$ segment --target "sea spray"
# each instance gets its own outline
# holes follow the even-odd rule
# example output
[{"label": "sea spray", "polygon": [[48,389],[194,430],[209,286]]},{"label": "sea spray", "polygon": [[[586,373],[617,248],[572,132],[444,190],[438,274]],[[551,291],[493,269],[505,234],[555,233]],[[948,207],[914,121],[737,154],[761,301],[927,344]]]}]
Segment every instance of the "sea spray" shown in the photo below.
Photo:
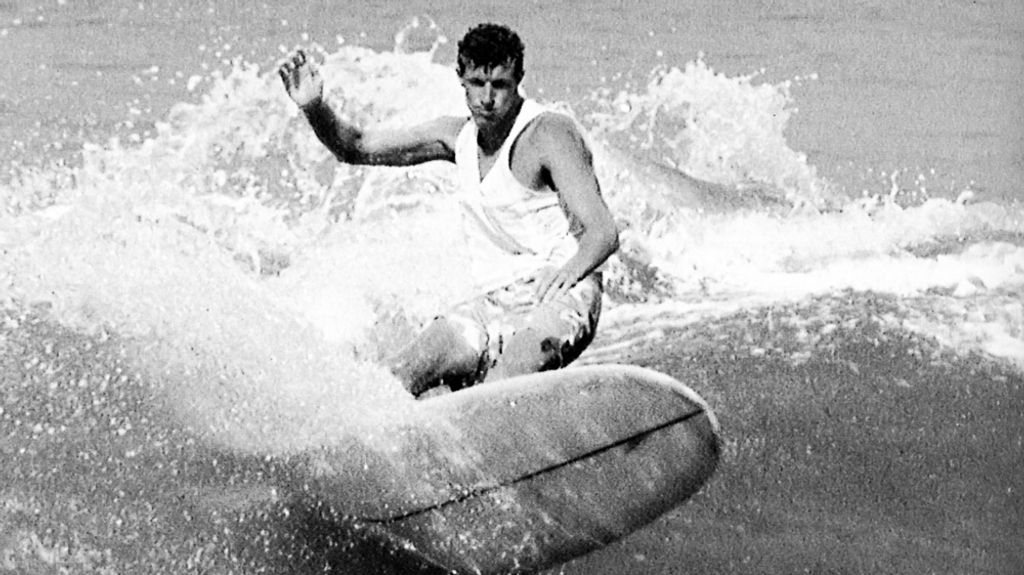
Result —
[{"label": "sea spray", "polygon": [[750,188],[768,188],[791,205],[824,207],[834,199],[831,187],[807,161],[806,155],[789,148],[784,132],[794,111],[789,82],[755,84],[756,75],[731,77],[715,72],[701,57],[681,68],[658,68],[644,91],[640,93],[622,91],[614,96],[604,89],[597,94],[597,110],[589,116],[596,130],[617,142],[628,143],[644,150],[649,158],[700,180],[727,185],[735,196],[740,196]]}]

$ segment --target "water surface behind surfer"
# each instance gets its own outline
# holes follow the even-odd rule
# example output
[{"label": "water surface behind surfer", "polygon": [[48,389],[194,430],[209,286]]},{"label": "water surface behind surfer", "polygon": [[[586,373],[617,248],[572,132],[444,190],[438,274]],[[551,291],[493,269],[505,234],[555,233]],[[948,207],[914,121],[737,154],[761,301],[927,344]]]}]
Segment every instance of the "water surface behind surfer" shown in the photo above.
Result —
[{"label": "water surface behind surfer", "polygon": [[392,371],[415,396],[442,384],[457,389],[480,382],[562,367],[574,360],[593,339],[601,309],[602,285],[600,266],[618,249],[618,234],[613,218],[602,198],[590,151],[575,120],[525,97],[519,87],[524,75],[523,45],[517,34],[503,25],[483,24],[470,29],[459,43],[457,70],[465,95],[470,117],[444,117],[402,129],[362,128],[343,122],[323,99],[323,82],[314,63],[299,49],[280,66],[279,73],[290,97],[299,105],[320,141],[341,161],[353,164],[403,166],[438,160],[457,164],[465,237],[479,266],[475,291],[479,296],[440,315],[410,344],[387,363]]}]

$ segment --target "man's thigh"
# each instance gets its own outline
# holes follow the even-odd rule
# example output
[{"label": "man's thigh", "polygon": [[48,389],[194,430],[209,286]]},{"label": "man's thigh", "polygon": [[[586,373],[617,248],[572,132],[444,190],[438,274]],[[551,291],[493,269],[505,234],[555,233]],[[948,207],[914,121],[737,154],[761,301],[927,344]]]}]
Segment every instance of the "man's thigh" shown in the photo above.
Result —
[{"label": "man's thigh", "polygon": [[526,338],[526,345],[540,345],[542,352],[551,356],[540,369],[555,369],[563,367],[576,359],[593,340],[601,311],[602,286],[599,277],[592,275],[577,284],[567,294],[556,300],[537,305],[519,318],[512,332],[506,335],[506,350],[514,339],[521,336]]},{"label": "man's thigh", "polygon": [[533,283],[519,283],[475,299],[455,307],[446,316],[449,321],[460,326],[479,351],[481,368],[473,384],[483,380],[496,365],[512,351],[518,354],[525,347],[536,346],[539,355],[551,356],[544,359],[520,359],[527,362],[539,361],[538,366],[514,371],[523,372],[563,367],[577,358],[593,339],[601,310],[602,284],[600,274],[592,274],[573,287],[567,294],[556,300],[542,304],[536,302]]}]

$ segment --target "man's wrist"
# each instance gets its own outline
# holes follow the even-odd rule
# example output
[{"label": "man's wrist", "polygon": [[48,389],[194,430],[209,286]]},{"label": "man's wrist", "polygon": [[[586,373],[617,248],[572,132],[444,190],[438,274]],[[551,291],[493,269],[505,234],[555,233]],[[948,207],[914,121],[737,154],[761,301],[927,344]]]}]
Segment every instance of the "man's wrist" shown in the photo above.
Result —
[{"label": "man's wrist", "polygon": [[313,114],[317,114],[320,110],[323,103],[322,95],[319,95],[314,98],[305,104],[299,106],[304,113],[308,115]]}]

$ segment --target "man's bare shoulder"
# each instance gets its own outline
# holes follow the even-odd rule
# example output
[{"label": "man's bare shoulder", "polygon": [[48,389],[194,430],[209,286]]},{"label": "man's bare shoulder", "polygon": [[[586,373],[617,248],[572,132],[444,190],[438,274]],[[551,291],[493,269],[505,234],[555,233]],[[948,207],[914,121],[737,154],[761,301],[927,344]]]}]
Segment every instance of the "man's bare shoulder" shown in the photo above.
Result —
[{"label": "man's bare shoulder", "polygon": [[531,129],[541,137],[581,137],[579,126],[576,121],[568,114],[553,110],[549,110],[540,113],[531,124]]},{"label": "man's bare shoulder", "polygon": [[566,114],[554,111],[548,111],[541,113],[530,125],[530,142],[541,157],[550,158],[564,157],[566,155],[581,155],[589,161],[590,153],[578,123],[571,117]]}]

